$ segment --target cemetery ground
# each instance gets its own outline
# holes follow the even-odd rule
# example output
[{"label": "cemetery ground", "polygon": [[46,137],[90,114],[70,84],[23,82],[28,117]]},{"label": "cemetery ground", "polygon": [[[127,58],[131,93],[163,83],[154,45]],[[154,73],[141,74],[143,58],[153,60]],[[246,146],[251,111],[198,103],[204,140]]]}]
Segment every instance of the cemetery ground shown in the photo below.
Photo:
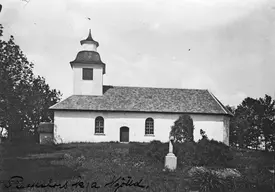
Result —
[{"label": "cemetery ground", "polygon": [[[124,144],[120,143],[78,143],[51,145],[27,144],[12,144],[4,143],[0,144],[0,169],[1,191],[48,192],[66,191],[70,192],[107,191],[116,191],[120,192],[127,191],[139,191],[174,192],[195,191],[200,189],[200,191],[240,191],[244,192],[249,191],[271,191],[274,184],[274,174],[267,170],[274,165],[274,153],[270,153],[258,151],[243,151],[232,149],[233,155],[233,159],[229,160],[226,165],[214,166],[207,166],[195,169],[186,159],[190,158],[186,152],[186,157],[181,158],[178,152],[178,166],[176,172],[170,172],[164,169],[164,157],[168,152],[168,143],[161,144],[157,142],[153,142],[149,144],[135,143]],[[236,173],[241,174],[241,177],[224,177],[226,171],[218,177],[206,170],[224,170],[225,166],[227,168],[237,169]],[[204,171],[191,174],[192,170],[204,170]]]}]

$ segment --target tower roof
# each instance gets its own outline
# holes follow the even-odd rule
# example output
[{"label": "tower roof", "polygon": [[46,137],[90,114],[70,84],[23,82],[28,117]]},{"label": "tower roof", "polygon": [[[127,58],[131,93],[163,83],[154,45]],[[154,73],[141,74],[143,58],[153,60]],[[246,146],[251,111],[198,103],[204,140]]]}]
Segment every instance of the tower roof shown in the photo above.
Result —
[{"label": "tower roof", "polygon": [[78,53],[75,59],[75,60],[70,62],[71,66],[74,64],[98,64],[103,66],[103,74],[105,74],[105,65],[101,60],[99,53],[98,53],[94,51],[82,51],[78,52]]},{"label": "tower roof", "polygon": [[83,40],[80,41],[80,43],[81,45],[86,44],[95,44],[97,48],[99,45],[99,43],[97,41],[93,40],[91,33],[91,29],[89,29],[89,33],[87,38]]}]

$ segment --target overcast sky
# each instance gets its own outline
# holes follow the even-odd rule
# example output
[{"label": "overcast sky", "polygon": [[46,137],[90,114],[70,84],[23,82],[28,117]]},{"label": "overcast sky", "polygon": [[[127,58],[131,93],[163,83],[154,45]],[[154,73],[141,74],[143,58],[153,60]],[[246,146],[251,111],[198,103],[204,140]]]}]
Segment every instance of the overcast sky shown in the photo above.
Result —
[{"label": "overcast sky", "polygon": [[44,76],[51,87],[60,90],[63,94],[63,99],[72,94],[72,72],[69,62],[75,59],[77,53],[81,48],[79,41],[87,37],[89,28],[91,28],[93,38],[99,42],[98,50],[102,60],[106,65],[106,73],[104,77],[104,84],[109,85],[141,86],[150,87],[181,88],[208,89],[225,104],[237,105],[247,96],[257,98],[268,94],[275,98],[275,0],[176,0],[172,1],[164,0],[155,1],[151,0],[135,1],[126,0],[122,1],[93,0],[31,0],[27,3],[21,0],[4,0],[0,20],[4,27],[5,38],[12,34],[28,59],[34,63],[35,74]]}]

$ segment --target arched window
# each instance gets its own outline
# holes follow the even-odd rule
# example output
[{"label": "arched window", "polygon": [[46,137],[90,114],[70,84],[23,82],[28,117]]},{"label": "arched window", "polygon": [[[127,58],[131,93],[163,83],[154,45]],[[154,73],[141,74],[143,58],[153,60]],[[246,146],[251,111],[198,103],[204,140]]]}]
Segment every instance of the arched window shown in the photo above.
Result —
[{"label": "arched window", "polygon": [[100,116],[98,117],[96,117],[95,122],[95,133],[98,134],[103,134],[104,132],[104,118]]},{"label": "arched window", "polygon": [[154,133],[154,120],[151,118],[147,118],[145,122],[145,135],[153,135]]}]

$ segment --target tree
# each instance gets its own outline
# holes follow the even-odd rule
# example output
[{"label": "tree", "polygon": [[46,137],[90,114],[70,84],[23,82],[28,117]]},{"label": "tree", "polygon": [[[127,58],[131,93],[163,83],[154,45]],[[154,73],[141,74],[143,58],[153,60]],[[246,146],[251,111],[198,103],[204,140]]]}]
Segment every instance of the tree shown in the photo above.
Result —
[{"label": "tree", "polygon": [[227,110],[233,114],[233,117],[230,118],[229,125],[229,144],[230,146],[234,146],[237,147],[239,145],[238,140],[238,133],[235,121],[236,121],[235,114],[235,110],[237,109],[233,106],[226,105],[228,106],[225,106]]},{"label": "tree", "polygon": [[[51,121],[53,114],[47,109],[52,105],[59,101],[61,96],[60,92],[53,89],[52,91],[47,83],[46,85],[45,79],[39,76],[37,78],[33,73],[33,64],[29,62],[21,50],[19,46],[15,44],[13,36],[12,35],[8,41],[0,40],[0,112],[0,127],[7,129],[9,139],[12,139],[13,135],[19,132],[25,131],[28,132],[35,132],[40,121]],[[2,36],[3,28],[0,23],[0,37]]]},{"label": "tree", "polygon": [[259,102],[257,106],[257,115],[258,124],[259,124],[261,128],[261,132],[263,136],[263,140],[265,148],[266,151],[271,148],[274,142],[274,126],[273,128],[275,121],[275,102],[269,95],[265,95],[265,97],[263,98],[259,98]]},{"label": "tree", "polygon": [[236,108],[234,106],[230,106],[228,105],[226,106],[225,106],[227,110],[233,114],[234,116]]},{"label": "tree", "polygon": [[240,118],[239,117],[236,113],[236,108],[233,106],[231,106],[227,105],[226,107],[228,111],[232,113],[233,115],[234,116],[230,118],[229,127],[229,142],[230,146],[238,147],[243,148],[244,146],[244,139],[247,127],[249,127],[249,123],[247,121]]},{"label": "tree", "polygon": [[270,96],[266,95],[264,98],[254,99],[249,97],[245,98],[241,104],[237,106],[237,110],[229,107],[226,107],[233,112],[234,116],[230,121],[230,145],[236,146],[242,148],[253,147],[251,148],[257,149],[262,146],[263,141],[265,144],[265,150],[274,149],[275,137],[274,139],[275,127],[275,106],[274,108],[275,103]]},{"label": "tree", "polygon": [[235,128],[237,131],[238,138],[240,145],[241,143],[240,147],[251,147],[257,150],[260,144],[261,143],[259,139],[261,136],[261,131],[259,126],[257,122],[257,109],[258,101],[259,100],[248,97],[243,100],[243,102],[239,105],[238,105],[236,110],[235,111],[235,119],[234,124],[235,122]]},{"label": "tree", "polygon": [[27,96],[26,101],[28,108],[30,109],[25,111],[24,120],[25,125],[27,125],[28,129],[36,133],[38,126],[39,122],[50,122],[53,120],[54,116],[53,112],[48,109],[51,106],[59,101],[59,97],[60,93],[54,89],[52,91],[50,88],[48,84],[46,84],[45,80],[43,77],[39,76],[38,77],[34,79],[32,83],[31,90],[29,93],[28,98]]},{"label": "tree", "polygon": [[193,135],[194,129],[193,121],[192,119],[189,115],[185,114],[181,115],[180,116],[176,121],[175,120],[173,127],[172,125],[170,135],[174,136],[175,138],[175,142],[193,141],[194,139]]},{"label": "tree", "polygon": [[275,151],[275,122],[274,120],[271,126],[272,133],[270,137],[270,150]]}]

